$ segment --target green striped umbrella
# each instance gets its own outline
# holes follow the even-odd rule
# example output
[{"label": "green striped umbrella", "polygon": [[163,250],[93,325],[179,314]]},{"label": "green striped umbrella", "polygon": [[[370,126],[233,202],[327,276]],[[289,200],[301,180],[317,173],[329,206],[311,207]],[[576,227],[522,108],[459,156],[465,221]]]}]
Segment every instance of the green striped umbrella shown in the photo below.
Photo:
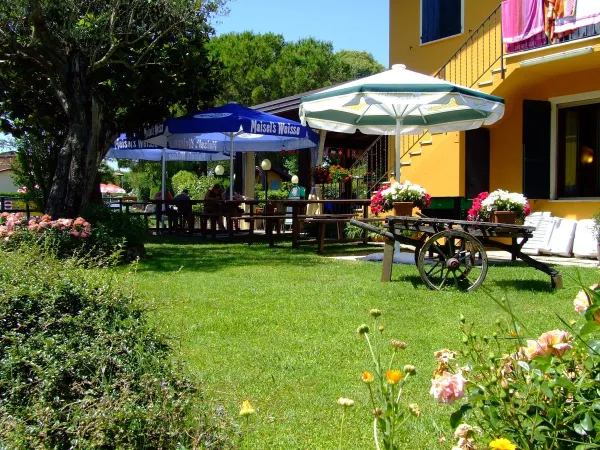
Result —
[{"label": "green striped umbrella", "polygon": [[[333,87],[302,99],[300,107],[300,117],[302,124],[318,129],[348,133],[354,133],[357,129],[366,134],[386,135],[419,134],[424,132],[439,133],[476,129],[484,125],[490,125],[501,119],[504,113],[504,100],[500,98],[429,76],[408,70],[404,65],[394,65],[391,70]],[[400,180],[400,139],[396,138],[395,174],[398,181]]]}]

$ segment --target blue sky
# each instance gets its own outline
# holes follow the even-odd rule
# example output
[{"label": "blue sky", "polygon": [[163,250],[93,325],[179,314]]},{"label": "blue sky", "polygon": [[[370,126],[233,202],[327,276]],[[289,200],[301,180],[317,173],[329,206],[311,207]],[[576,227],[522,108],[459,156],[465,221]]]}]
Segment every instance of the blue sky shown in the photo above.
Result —
[{"label": "blue sky", "polygon": [[230,16],[220,17],[212,22],[218,34],[232,32],[253,31],[257,33],[272,32],[283,35],[286,40],[295,41],[301,38],[311,37],[332,42],[335,50],[359,50],[371,52],[375,59],[387,68],[389,59],[389,0],[304,0],[300,1],[284,0],[234,0],[229,3]]}]

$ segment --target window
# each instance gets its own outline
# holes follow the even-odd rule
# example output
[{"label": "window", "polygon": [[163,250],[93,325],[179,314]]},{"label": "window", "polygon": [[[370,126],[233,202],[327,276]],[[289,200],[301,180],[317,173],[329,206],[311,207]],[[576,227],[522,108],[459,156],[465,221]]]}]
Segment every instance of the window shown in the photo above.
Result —
[{"label": "window", "polygon": [[463,9],[462,0],[421,0],[421,43],[427,43],[462,33]]},{"label": "window", "polygon": [[559,197],[600,197],[600,167],[599,160],[600,154],[599,150],[600,144],[600,103],[594,103],[585,105],[566,107],[559,107],[558,112],[557,168],[557,191]]}]

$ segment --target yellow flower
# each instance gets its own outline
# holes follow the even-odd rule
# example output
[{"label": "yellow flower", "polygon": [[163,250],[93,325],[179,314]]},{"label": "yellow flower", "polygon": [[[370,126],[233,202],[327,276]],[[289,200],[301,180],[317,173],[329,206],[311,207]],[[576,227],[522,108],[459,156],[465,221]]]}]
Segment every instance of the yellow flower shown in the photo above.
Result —
[{"label": "yellow flower", "polygon": [[493,440],[489,445],[491,449],[500,450],[516,450],[516,445],[512,443],[512,442],[505,438],[500,438]]},{"label": "yellow flower", "polygon": [[373,374],[367,371],[363,371],[361,377],[363,381],[364,382],[368,384],[372,383],[374,381],[374,377]]},{"label": "yellow flower", "polygon": [[398,370],[388,370],[386,373],[386,379],[389,383],[393,385],[398,383],[401,379],[402,377],[402,373]]},{"label": "yellow flower", "polygon": [[239,415],[243,417],[255,414],[256,412],[257,411],[253,408],[248,400],[245,400],[240,411]]}]

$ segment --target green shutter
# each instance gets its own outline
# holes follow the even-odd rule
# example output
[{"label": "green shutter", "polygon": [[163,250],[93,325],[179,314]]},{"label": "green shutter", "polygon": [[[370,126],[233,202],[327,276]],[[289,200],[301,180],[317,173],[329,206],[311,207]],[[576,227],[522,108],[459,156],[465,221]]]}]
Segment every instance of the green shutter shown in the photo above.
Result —
[{"label": "green shutter", "polygon": [[533,199],[550,199],[550,169],[551,105],[549,101],[523,100],[523,137],[522,141],[523,149],[523,194],[527,197]]}]

